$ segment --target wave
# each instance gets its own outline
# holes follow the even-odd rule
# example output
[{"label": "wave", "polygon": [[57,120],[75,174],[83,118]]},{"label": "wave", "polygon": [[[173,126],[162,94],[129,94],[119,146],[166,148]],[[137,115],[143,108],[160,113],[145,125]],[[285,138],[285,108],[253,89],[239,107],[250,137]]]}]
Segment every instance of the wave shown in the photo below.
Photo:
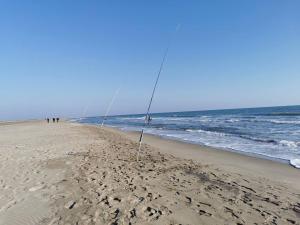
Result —
[{"label": "wave", "polygon": [[300,142],[295,141],[281,140],[280,141],[272,139],[268,139],[253,137],[245,135],[239,135],[240,138],[247,139],[252,141],[264,143],[269,144],[279,145],[284,146],[291,148],[296,148],[300,147]]},{"label": "wave", "polygon": [[[282,140],[278,141],[273,139],[269,139],[254,137],[246,135],[237,135],[237,137],[244,139],[251,140],[251,141],[269,144],[271,144],[285,146],[291,148],[296,148],[300,147],[300,142],[294,141]],[[185,131],[193,133],[204,133],[209,135],[220,136],[222,137],[227,136],[236,136],[231,134],[225,133],[212,131],[208,131],[199,129],[195,130],[191,129],[186,129]]]},{"label": "wave", "polygon": [[253,137],[245,135],[239,135],[240,138],[246,139],[257,142],[266,143],[273,144],[277,144],[277,141],[272,139],[268,139]]},{"label": "wave", "polygon": [[282,124],[293,124],[297,125],[300,124],[300,120],[279,120],[271,119],[267,120],[269,119],[265,119],[261,118],[263,119],[255,118],[257,119],[241,119],[240,122],[248,122],[252,123],[250,122],[257,123],[265,123]]},{"label": "wave", "polygon": [[286,146],[291,148],[295,148],[300,147],[300,142],[292,141],[282,140],[278,142],[280,145]]},{"label": "wave", "polygon": [[208,131],[199,129],[195,130],[189,129],[185,129],[185,131],[195,133],[195,132],[199,133],[203,133],[213,135],[222,136],[226,136],[227,134],[225,133],[212,131]]},{"label": "wave", "polygon": [[233,118],[229,119],[225,118],[206,118],[192,117],[186,118],[188,117],[183,118],[177,117],[179,118],[165,118],[161,117],[159,118],[152,118],[155,120],[159,119],[160,120],[167,120],[181,121],[194,122],[211,122],[224,123],[222,122],[229,123],[233,123],[246,122],[253,123],[264,123],[283,124],[292,124],[296,125],[300,124],[300,119],[298,120],[284,120],[266,119],[262,119],[257,118],[255,119],[245,119],[243,118],[239,119]]},{"label": "wave", "polygon": [[239,122],[241,121],[239,119],[228,119],[224,121],[227,122],[232,123]]},{"label": "wave", "polygon": [[300,124],[300,120],[298,121],[294,121],[280,120],[270,120],[270,122],[277,124]]},{"label": "wave", "polygon": [[290,162],[290,164],[296,168],[300,169],[300,159],[291,159]]},{"label": "wave", "polygon": [[270,143],[275,144],[279,143],[275,140],[271,139],[266,139],[253,137],[246,135],[241,135],[243,134],[236,135],[231,133],[227,133],[212,131],[203,130],[199,129],[195,130],[191,129],[186,129],[186,131],[194,133],[203,133],[212,135],[217,136],[215,135],[223,137],[226,136],[232,136],[257,142]]}]

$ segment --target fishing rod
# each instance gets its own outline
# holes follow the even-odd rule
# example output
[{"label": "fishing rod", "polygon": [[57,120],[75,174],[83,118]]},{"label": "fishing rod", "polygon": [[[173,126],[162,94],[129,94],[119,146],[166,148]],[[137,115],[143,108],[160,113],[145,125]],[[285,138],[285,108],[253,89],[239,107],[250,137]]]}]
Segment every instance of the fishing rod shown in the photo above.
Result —
[{"label": "fishing rod", "polygon": [[83,111],[82,116],[81,115],[80,119],[81,121],[84,117],[85,118],[87,111],[89,107],[90,103],[88,103],[85,107]]},{"label": "fishing rod", "polygon": [[104,117],[102,121],[101,127],[103,127],[107,117],[108,113],[109,113],[112,106],[120,90],[120,89],[121,88],[117,89],[109,104]]},{"label": "fishing rod", "polygon": [[[150,110],[155,93],[160,76],[165,62],[168,54],[172,39],[170,38],[166,49],[164,53],[160,67],[157,75],[152,93],[145,116],[145,124],[141,131],[140,137],[139,140],[139,146],[137,156],[137,161],[139,161],[139,157],[142,145],[143,136],[145,128],[149,126],[152,119],[151,120],[150,114]],[[179,30],[180,26],[180,24],[178,24],[176,28],[175,33]]]}]

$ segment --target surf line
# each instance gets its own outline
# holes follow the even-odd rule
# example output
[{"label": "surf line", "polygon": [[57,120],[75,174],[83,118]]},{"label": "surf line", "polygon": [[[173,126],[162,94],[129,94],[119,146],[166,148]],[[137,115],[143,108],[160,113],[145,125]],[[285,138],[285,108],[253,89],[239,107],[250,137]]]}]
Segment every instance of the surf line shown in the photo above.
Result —
[{"label": "surf line", "polygon": [[118,88],[112,98],[108,106],[102,121],[101,127],[103,127],[108,115],[113,104],[117,96],[120,91],[121,88]]},{"label": "surf line", "polygon": [[[166,49],[163,56],[157,76],[155,81],[154,88],[153,88],[151,96],[146,113],[145,114],[145,122],[144,126],[141,131],[139,139],[139,145],[137,154],[137,158],[136,159],[138,163],[139,159],[143,138],[145,128],[149,126],[152,119],[151,119],[150,115],[150,111],[152,103],[155,93],[160,76],[164,65],[168,54],[172,39],[170,38]],[[175,33],[179,30],[180,26],[180,24],[178,24],[176,28]]]}]

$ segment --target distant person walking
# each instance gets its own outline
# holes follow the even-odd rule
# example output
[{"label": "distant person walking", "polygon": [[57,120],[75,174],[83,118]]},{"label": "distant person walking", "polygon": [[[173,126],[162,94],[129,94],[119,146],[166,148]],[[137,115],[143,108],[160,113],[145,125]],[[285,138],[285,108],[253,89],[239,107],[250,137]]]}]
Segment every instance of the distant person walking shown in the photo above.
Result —
[{"label": "distant person walking", "polygon": [[55,123],[55,118],[52,118],[53,123]]},{"label": "distant person walking", "polygon": [[59,118],[57,116],[56,120],[57,124],[59,122]]},{"label": "distant person walking", "polygon": [[50,120],[49,119],[49,118],[46,118],[47,122],[48,124]]}]

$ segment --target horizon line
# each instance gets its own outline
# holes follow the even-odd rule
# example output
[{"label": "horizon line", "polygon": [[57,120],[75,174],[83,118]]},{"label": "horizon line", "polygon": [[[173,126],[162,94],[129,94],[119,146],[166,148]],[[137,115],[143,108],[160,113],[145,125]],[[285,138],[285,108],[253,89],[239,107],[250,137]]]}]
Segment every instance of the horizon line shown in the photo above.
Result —
[{"label": "horizon line", "polygon": [[[300,106],[300,104],[295,104],[297,105],[284,105],[266,106],[257,106],[253,107],[231,108],[210,109],[194,110],[175,111],[154,112],[149,113],[151,114],[155,114],[168,113],[174,113],[191,112],[201,112],[212,111],[229,110],[247,109],[267,108],[284,107],[295,107]],[[145,113],[133,113],[129,114],[120,114],[108,115],[107,117],[125,116],[128,115],[145,115]],[[98,115],[97,116],[75,117],[77,118],[85,118],[100,117],[104,117],[104,115]],[[73,118],[69,118],[71,119],[75,119],[74,116]]]}]

